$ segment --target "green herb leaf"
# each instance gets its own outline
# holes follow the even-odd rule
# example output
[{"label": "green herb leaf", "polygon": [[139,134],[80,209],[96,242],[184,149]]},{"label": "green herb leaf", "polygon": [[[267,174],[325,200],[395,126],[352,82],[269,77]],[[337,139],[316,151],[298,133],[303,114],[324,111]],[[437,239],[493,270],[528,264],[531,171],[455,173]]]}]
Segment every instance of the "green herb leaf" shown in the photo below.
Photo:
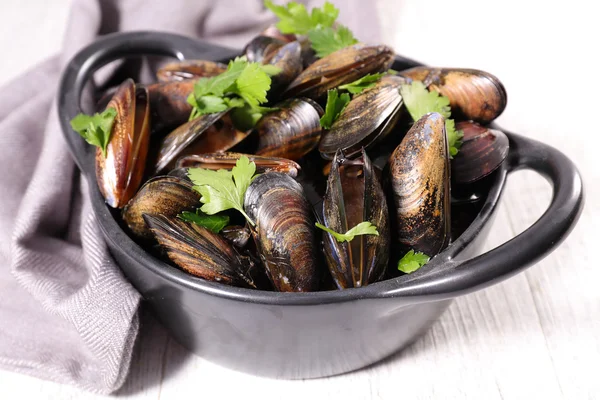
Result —
[{"label": "green herb leaf", "polygon": [[213,215],[219,212],[230,209],[236,209],[245,217],[253,227],[254,223],[244,211],[243,206],[245,193],[253,178],[256,170],[255,162],[250,162],[247,156],[242,156],[237,162],[235,167],[230,171],[226,170],[219,170],[215,171],[201,168],[189,168],[188,175],[194,184],[194,189],[202,195],[200,200],[204,205],[199,209],[206,214]]},{"label": "green herb leaf", "polygon": [[421,252],[416,252],[412,249],[404,255],[400,260],[398,264],[398,270],[408,274],[415,271],[427,263],[431,258],[425,254]]},{"label": "green herb leaf", "polygon": [[276,25],[279,30],[285,34],[296,34],[305,35],[309,30],[321,27],[331,27],[339,15],[339,10],[333,4],[326,2],[322,8],[313,8],[310,15],[304,5],[296,2],[290,2],[283,6],[276,5],[271,1],[265,1],[265,6],[275,14],[280,20]]},{"label": "green herb leaf", "polygon": [[405,105],[414,121],[416,121],[429,112],[437,112],[443,115],[446,119],[445,123],[448,140],[450,157],[452,157],[457,154],[462,143],[460,140],[463,136],[462,131],[457,131],[453,120],[449,119],[451,115],[450,104],[449,99],[436,91],[429,91],[421,81],[414,81],[410,84],[401,86],[400,91]]},{"label": "green herb leaf", "polygon": [[238,130],[242,131],[246,131],[251,129],[255,127],[256,123],[261,119],[263,115],[272,111],[278,110],[277,108],[265,107],[251,107],[246,104],[242,107],[233,109],[229,114],[231,118],[233,123]]},{"label": "green herb leaf", "polygon": [[382,76],[387,73],[376,73],[374,74],[368,74],[359,79],[355,81],[338,87],[339,90],[346,90],[353,94],[358,94],[367,89],[373,87]]},{"label": "green herb leaf", "polygon": [[268,64],[264,65],[260,65],[260,67],[267,75],[271,77],[279,74],[282,70],[281,68],[274,65]]},{"label": "green herb leaf", "polygon": [[210,230],[215,233],[219,233],[224,227],[228,225],[230,220],[229,216],[225,215],[208,215],[204,213],[198,208],[194,214],[194,212],[184,211],[177,216],[179,218],[184,221],[197,224],[206,228]]},{"label": "green herb leaf", "polygon": [[339,242],[345,241],[349,242],[354,239],[355,236],[362,235],[372,235],[379,236],[376,226],[365,220],[349,230],[345,233],[339,233],[317,222],[315,226],[329,233]]},{"label": "green herb leaf", "polygon": [[340,95],[336,89],[328,90],[327,102],[324,115],[320,119],[320,123],[323,129],[330,129],[333,124],[345,108],[350,101],[350,96],[346,92]]},{"label": "green herb leaf", "polygon": [[267,93],[271,85],[271,79],[262,69],[257,63],[249,63],[242,71],[236,81],[232,91],[241,97],[252,107],[256,107],[260,104],[267,102]]},{"label": "green herb leaf", "polygon": [[322,58],[334,52],[354,44],[358,43],[358,41],[347,27],[340,25],[336,31],[330,27],[317,29],[313,29],[308,32],[308,36],[311,42],[311,46],[319,58]]},{"label": "green herb leaf", "polygon": [[97,113],[91,116],[81,113],[74,117],[70,122],[72,129],[80,134],[89,144],[97,146],[101,149],[104,157],[106,157],[107,146],[110,140],[112,128],[117,112],[114,108],[110,108],[99,114]]}]

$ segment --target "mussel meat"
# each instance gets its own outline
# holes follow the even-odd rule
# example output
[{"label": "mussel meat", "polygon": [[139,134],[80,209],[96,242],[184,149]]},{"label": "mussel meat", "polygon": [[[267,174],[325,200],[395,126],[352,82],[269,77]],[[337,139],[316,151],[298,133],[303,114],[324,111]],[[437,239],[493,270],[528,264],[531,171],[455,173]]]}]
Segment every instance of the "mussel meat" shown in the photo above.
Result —
[{"label": "mussel meat", "polygon": [[440,113],[428,113],[418,120],[409,131],[391,156],[389,169],[396,215],[397,234],[396,239],[401,248],[405,252],[411,249],[422,252],[432,257],[437,254],[447,245],[450,238],[450,175],[449,152],[445,127],[445,119]]},{"label": "mussel meat", "polygon": [[499,116],[505,109],[507,102],[507,93],[501,81],[493,75],[484,71],[473,69],[456,69],[442,68],[416,67],[400,72],[403,76],[422,81],[432,90],[437,91],[449,99],[454,118],[461,117],[468,120],[473,120],[485,124],[490,122]]},{"label": "mussel meat", "polygon": [[364,221],[370,222],[377,227],[379,236],[371,235],[356,236],[351,242],[339,242],[330,234],[324,231],[324,249],[327,262],[334,281],[339,289],[364,286],[382,278],[388,265],[390,236],[388,208],[384,192],[374,169],[366,153],[363,148],[361,158],[354,160],[346,160],[341,151],[336,152],[329,177],[323,207],[323,216],[326,227],[338,232],[345,232]]},{"label": "mussel meat", "polygon": [[259,255],[270,279],[277,291],[296,292],[301,292],[317,290],[320,278],[319,259],[315,230],[313,212],[300,184],[288,175],[276,172],[270,172],[260,175],[254,179],[247,191],[245,197],[244,208],[249,216],[255,223],[253,234],[258,250]]},{"label": "mussel meat", "polygon": [[176,164],[176,169],[185,168],[201,168],[217,170],[222,169],[230,170],[234,167],[241,156],[246,156],[252,162],[256,163],[256,173],[259,174],[272,171],[284,173],[295,178],[300,170],[300,165],[293,161],[288,159],[273,157],[267,157],[255,155],[229,152],[221,153],[197,154],[179,158]]},{"label": "mussel meat", "polygon": [[180,268],[193,275],[209,280],[236,286],[249,287],[255,287],[251,274],[252,264],[249,258],[241,256],[231,244],[221,236],[199,225],[185,222],[176,218],[172,218],[161,215],[144,214],[144,219],[160,245],[166,252],[169,259]]},{"label": "mussel meat", "polygon": [[226,65],[218,62],[203,60],[188,60],[184,61],[181,61],[169,63],[160,68],[157,72],[158,82],[183,81],[181,80],[196,79],[202,77],[210,77],[218,75],[225,71],[227,67]]},{"label": "mussel meat", "polygon": [[243,249],[247,244],[251,236],[251,230],[245,226],[232,225],[226,227],[221,231],[221,235],[226,239],[234,246],[239,249]]},{"label": "mussel meat", "polygon": [[457,124],[456,128],[463,131],[464,135],[459,153],[452,159],[452,181],[461,184],[465,184],[473,182],[483,178],[497,169],[502,163],[507,156],[509,151],[509,141],[507,136],[502,132],[498,130],[484,127],[474,122],[468,121],[462,121]]},{"label": "mussel meat", "polygon": [[323,109],[313,100],[305,98],[293,98],[276,105],[277,110],[264,115],[259,121],[255,128],[258,133],[258,145],[256,155],[286,158],[292,160],[298,160],[317,146],[321,133],[320,119],[323,114]]},{"label": "mussel meat", "polygon": [[146,89],[137,87],[132,79],[128,79],[120,85],[115,94],[108,104],[106,108],[114,108],[117,113],[113,124],[105,158],[100,148],[96,149],[95,166],[98,185],[108,205],[115,208],[121,208],[133,197],[140,185],[144,174],[144,168],[148,151],[150,131],[148,93]]},{"label": "mussel meat", "polygon": [[319,150],[324,158],[331,159],[340,148],[348,158],[360,153],[362,147],[368,148],[386,137],[396,124],[400,116],[403,102],[399,90],[400,86],[408,81],[404,78],[399,76],[387,75],[382,77],[376,85],[353,98],[332,126],[330,130],[323,133],[319,145]]},{"label": "mussel meat", "polygon": [[183,211],[192,211],[200,205],[200,195],[197,191],[193,190],[193,185],[190,181],[173,176],[159,176],[150,179],[143,185],[135,196],[127,204],[124,208],[122,214],[123,219],[132,233],[138,238],[144,240],[149,240],[153,238],[152,233],[144,221],[143,216],[145,214],[163,215],[167,217],[175,217]]},{"label": "mussel meat", "polygon": [[328,90],[353,81],[369,73],[374,73],[386,70],[392,65],[394,54],[391,48],[381,45],[377,46],[361,44],[356,44],[337,51],[313,63],[294,79],[283,94],[284,97],[301,96],[318,99],[324,96]]}]

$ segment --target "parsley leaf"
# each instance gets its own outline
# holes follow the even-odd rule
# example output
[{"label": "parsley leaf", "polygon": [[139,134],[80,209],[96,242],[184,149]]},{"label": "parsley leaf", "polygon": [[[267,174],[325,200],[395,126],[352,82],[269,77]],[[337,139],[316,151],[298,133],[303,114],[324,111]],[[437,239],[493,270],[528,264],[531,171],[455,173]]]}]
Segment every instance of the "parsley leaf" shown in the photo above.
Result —
[{"label": "parsley leaf", "polygon": [[415,271],[427,263],[431,258],[425,254],[421,252],[416,252],[412,249],[406,253],[398,263],[398,270],[408,274]]},{"label": "parsley leaf", "polygon": [[231,89],[232,92],[237,94],[241,97],[252,107],[256,107],[260,104],[267,102],[267,92],[270,88],[271,82],[270,78],[257,63],[250,63],[244,68],[235,82],[235,84]]},{"label": "parsley leaf", "polygon": [[354,44],[358,43],[358,41],[347,27],[340,25],[336,31],[330,27],[317,29],[313,29],[308,32],[308,36],[313,50],[315,50],[317,57],[322,58],[334,52]]},{"label": "parsley leaf", "polygon": [[266,107],[251,107],[247,104],[242,107],[238,108],[234,108],[229,114],[235,127],[241,131],[247,131],[253,128],[256,124],[262,117],[266,113],[279,110],[278,108]]},{"label": "parsley leaf", "polygon": [[450,156],[452,157],[457,154],[462,143],[460,140],[463,136],[462,131],[456,131],[454,120],[450,119],[451,113],[449,99],[436,91],[428,91],[424,84],[419,81],[414,81],[410,84],[401,86],[400,91],[405,105],[414,121],[416,121],[429,112],[438,112],[446,118],[445,124],[449,147]]},{"label": "parsley leaf", "polygon": [[325,112],[320,119],[320,123],[323,129],[330,129],[333,124],[350,101],[350,96],[346,93],[339,95],[337,89],[328,90],[327,103],[326,102]]},{"label": "parsley leaf", "polygon": [[72,129],[80,134],[89,144],[97,146],[101,148],[104,157],[106,157],[107,146],[110,140],[112,128],[117,112],[115,108],[110,108],[99,114],[97,113],[91,116],[81,113],[74,117],[70,122]]},{"label": "parsley leaf", "polygon": [[329,233],[339,242],[345,241],[349,242],[354,239],[355,236],[362,235],[372,235],[379,236],[376,226],[365,220],[349,230],[345,233],[339,233],[317,222],[315,226]]},{"label": "parsley leaf", "polygon": [[346,90],[353,94],[359,94],[366,89],[373,87],[376,83],[382,76],[386,74],[385,72],[383,73],[368,74],[353,82],[343,85],[342,85],[337,88],[341,90]]},{"label": "parsley leaf", "polygon": [[224,227],[228,225],[230,220],[229,216],[225,215],[208,215],[204,213],[198,208],[194,214],[194,212],[184,211],[177,216],[181,220],[199,225],[204,227],[210,230],[215,233],[219,233]]},{"label": "parsley leaf", "polygon": [[225,170],[219,170],[215,171],[201,168],[189,168],[188,175],[194,184],[194,189],[202,195],[200,200],[204,205],[199,209],[206,214],[213,215],[219,212],[230,209],[236,209],[245,217],[253,227],[255,224],[244,211],[243,206],[245,193],[251,182],[256,170],[255,162],[250,162],[247,156],[243,156],[236,162],[236,166],[231,171]]},{"label": "parsley leaf", "polygon": [[296,2],[290,2],[283,6],[276,5],[271,1],[267,0],[264,5],[275,14],[280,20],[276,25],[279,30],[285,34],[297,34],[302,35],[307,34],[309,30],[321,27],[331,27],[338,17],[339,11],[332,3],[326,2],[322,8],[313,8],[310,15],[305,6]]}]

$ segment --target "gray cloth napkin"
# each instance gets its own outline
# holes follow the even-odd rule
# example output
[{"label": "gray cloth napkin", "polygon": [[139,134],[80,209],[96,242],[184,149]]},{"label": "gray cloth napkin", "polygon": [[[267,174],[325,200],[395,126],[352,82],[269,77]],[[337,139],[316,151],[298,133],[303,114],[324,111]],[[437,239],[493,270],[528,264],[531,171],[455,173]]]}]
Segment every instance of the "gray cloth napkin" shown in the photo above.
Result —
[{"label": "gray cloth napkin", "polygon": [[[73,55],[100,35],[112,32],[150,29],[180,33],[225,45],[240,48],[274,19],[263,6],[261,0],[214,1],[208,0],[74,0],[62,54],[51,58],[0,89],[0,225],[0,367],[101,393],[109,393],[119,388],[125,380],[138,330],[138,311],[140,296],[123,276],[108,252],[90,207],[87,185],[76,168],[61,133],[57,116],[55,96],[61,70]],[[338,3],[343,8],[339,19],[347,25],[365,42],[376,42],[380,36],[372,3],[353,0]]]}]

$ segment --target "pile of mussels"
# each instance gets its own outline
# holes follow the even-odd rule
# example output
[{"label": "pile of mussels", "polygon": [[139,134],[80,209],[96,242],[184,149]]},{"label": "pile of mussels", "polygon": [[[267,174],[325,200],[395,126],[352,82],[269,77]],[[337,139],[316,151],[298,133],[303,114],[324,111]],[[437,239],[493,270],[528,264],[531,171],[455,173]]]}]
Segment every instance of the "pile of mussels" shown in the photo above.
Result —
[{"label": "pile of mussels", "polygon": [[[301,39],[270,28],[245,46],[248,61],[278,66],[282,71],[274,77],[269,99],[277,110],[264,115],[253,130],[239,131],[226,113],[210,114],[188,121],[191,109],[186,100],[198,78],[214,76],[226,70],[225,64],[201,60],[170,63],[158,71],[158,83],[141,85],[128,78],[117,90],[108,105],[118,111],[105,158],[99,148],[96,157],[97,182],[109,206],[120,210],[124,227],[135,240],[147,250],[195,276],[231,285],[277,291],[309,291],[358,287],[399,274],[396,268],[397,259],[412,248],[433,257],[445,248],[451,239],[451,203],[450,186],[463,187],[480,182],[502,163],[508,152],[508,139],[502,132],[485,127],[506,108],[506,91],[495,76],[479,70],[417,67],[384,75],[375,86],[355,96],[329,130],[322,130],[319,122],[328,90],[353,81],[367,74],[388,71],[395,55],[387,46],[356,44],[317,60]],[[243,152],[255,163],[260,174],[246,191],[244,209],[257,224],[252,228],[240,220],[218,234],[176,217],[183,211],[193,211],[201,205],[200,196],[187,176],[187,168],[231,169]],[[428,113],[411,126],[399,90],[400,85],[416,80],[449,98],[453,116],[464,134],[462,147],[458,155],[450,159],[443,115]],[[340,233],[366,220],[376,225],[379,235],[358,236],[350,242],[337,242],[330,234],[316,229],[316,220]]]}]

